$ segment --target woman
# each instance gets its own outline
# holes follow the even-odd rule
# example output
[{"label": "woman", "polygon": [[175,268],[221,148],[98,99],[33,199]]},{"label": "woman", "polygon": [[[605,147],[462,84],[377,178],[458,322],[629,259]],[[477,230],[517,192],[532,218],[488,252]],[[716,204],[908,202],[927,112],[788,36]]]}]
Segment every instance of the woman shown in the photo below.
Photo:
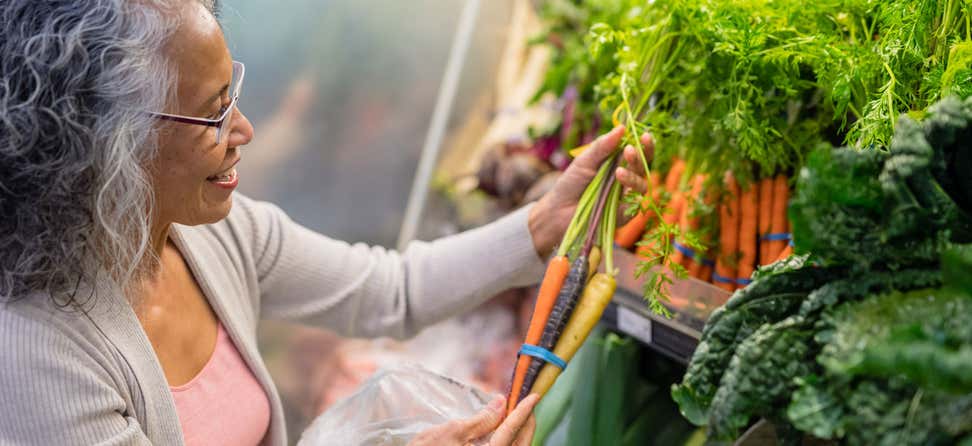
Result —
[{"label": "woman", "polygon": [[[473,307],[503,288],[528,284],[540,278],[544,259],[564,231],[579,196],[602,159],[618,145],[623,128],[602,136],[541,201],[485,227],[431,243],[413,243],[403,254],[332,240],[294,224],[276,207],[234,194],[242,147],[252,138],[253,128],[237,106],[245,67],[231,59],[214,13],[216,5],[200,0],[5,0],[0,8],[0,299],[0,444],[88,445],[95,444],[286,444],[282,405],[256,347],[256,324],[262,317],[296,320],[352,336],[410,336],[423,327]],[[537,397],[529,397],[504,422],[501,397],[473,419],[452,422],[418,436],[415,444],[460,445],[492,433],[491,444],[527,444],[532,433],[530,414]],[[644,190],[643,172],[620,169],[615,173],[628,188]],[[635,150],[627,147],[624,155],[633,162]]]}]

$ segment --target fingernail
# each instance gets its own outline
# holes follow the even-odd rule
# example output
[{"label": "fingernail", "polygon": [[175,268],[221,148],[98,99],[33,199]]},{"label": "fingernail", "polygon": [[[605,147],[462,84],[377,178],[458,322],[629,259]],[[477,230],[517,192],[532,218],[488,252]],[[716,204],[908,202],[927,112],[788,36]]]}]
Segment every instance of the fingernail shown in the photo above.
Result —
[{"label": "fingernail", "polygon": [[505,404],[505,398],[501,396],[497,396],[489,403],[489,407],[491,410],[498,411],[504,408]]}]

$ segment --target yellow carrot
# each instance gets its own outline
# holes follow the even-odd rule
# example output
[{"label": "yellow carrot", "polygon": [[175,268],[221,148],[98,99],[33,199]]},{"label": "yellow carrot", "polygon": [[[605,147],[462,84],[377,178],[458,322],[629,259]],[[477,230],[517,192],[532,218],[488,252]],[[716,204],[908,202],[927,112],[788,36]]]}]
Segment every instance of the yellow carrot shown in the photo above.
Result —
[{"label": "yellow carrot", "polygon": [[[553,351],[553,353],[565,361],[569,361],[579,349],[600,319],[606,307],[611,300],[616,289],[616,281],[614,277],[605,273],[597,273],[591,280],[585,289],[578,303]],[[561,372],[559,368],[551,364],[546,364],[541,370],[530,392],[543,396],[550,388]]]},{"label": "yellow carrot", "polygon": [[589,266],[586,281],[585,283],[590,281],[592,277],[597,271],[601,262],[602,254],[601,249],[595,245],[591,250],[588,258],[589,262]]}]

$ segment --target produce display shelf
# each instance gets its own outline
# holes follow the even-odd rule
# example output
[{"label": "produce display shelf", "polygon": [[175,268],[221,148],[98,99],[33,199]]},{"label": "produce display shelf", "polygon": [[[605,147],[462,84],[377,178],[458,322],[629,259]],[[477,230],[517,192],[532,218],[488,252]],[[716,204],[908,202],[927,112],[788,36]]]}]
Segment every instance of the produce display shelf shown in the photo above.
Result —
[{"label": "produce display shelf", "polygon": [[615,265],[620,271],[617,277],[618,287],[613,299],[605,311],[601,322],[609,329],[629,335],[655,350],[683,364],[687,364],[698,344],[705,322],[713,311],[724,304],[731,294],[713,285],[694,278],[673,281],[669,288],[670,301],[665,304],[672,313],[672,317],[668,318],[652,313],[642,298],[642,289],[645,278],[634,278],[634,272],[638,259],[633,253],[619,249],[615,249]]}]

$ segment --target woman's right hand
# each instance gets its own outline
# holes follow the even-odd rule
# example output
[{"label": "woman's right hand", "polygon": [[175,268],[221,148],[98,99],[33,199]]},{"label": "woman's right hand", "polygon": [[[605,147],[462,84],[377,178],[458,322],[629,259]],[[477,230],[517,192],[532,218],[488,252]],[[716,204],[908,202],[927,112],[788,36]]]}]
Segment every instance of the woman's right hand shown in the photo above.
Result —
[{"label": "woman's right hand", "polygon": [[[468,419],[452,421],[420,433],[408,444],[412,446],[461,446],[472,445],[507,446],[526,446],[531,443],[536,425],[532,412],[540,398],[534,393],[520,402],[504,421],[506,399],[500,395],[494,398],[489,405],[476,415]],[[492,436],[486,441],[481,440],[492,432]]]}]

